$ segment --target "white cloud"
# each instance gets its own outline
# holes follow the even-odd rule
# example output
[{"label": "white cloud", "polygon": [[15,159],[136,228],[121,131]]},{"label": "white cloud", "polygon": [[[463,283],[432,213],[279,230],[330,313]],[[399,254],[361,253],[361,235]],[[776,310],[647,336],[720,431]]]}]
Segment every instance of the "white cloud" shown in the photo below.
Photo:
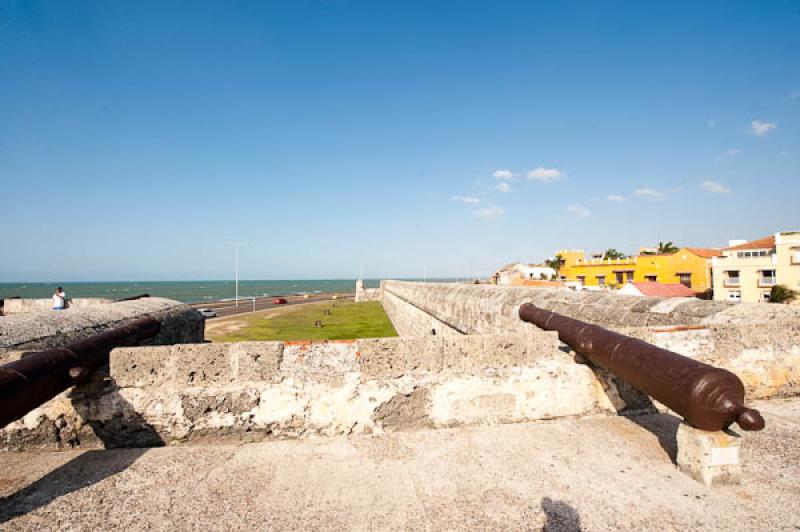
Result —
[{"label": "white cloud", "polygon": [[741,149],[735,148],[731,148],[726,151],[726,152],[729,157],[735,157],[739,155],[742,151]]},{"label": "white cloud", "polygon": [[476,204],[480,202],[478,198],[467,196],[457,195],[452,197],[451,196],[451,201],[459,202],[467,204]]},{"label": "white cloud", "polygon": [[751,127],[752,133],[758,136],[763,136],[765,135],[777,127],[776,123],[763,122],[758,120],[751,121]]},{"label": "white cloud", "polygon": [[576,205],[569,205],[566,210],[575,216],[575,217],[580,218],[587,218],[591,215],[591,211],[585,207]]},{"label": "white cloud", "polygon": [[605,198],[609,201],[616,202],[623,202],[627,201],[627,197],[620,195],[613,194],[608,196]]},{"label": "white cloud", "polygon": [[508,180],[513,179],[514,175],[510,170],[496,170],[493,174],[494,178],[501,180]]},{"label": "white cloud", "polygon": [[505,212],[503,208],[496,206],[489,206],[491,207],[486,207],[472,211],[474,215],[482,219],[487,221],[492,220],[498,217],[503,215]]},{"label": "white cloud", "polygon": [[496,184],[495,189],[497,190],[504,193],[509,192],[511,191],[511,187],[508,183],[504,182],[503,182]]},{"label": "white cloud", "polygon": [[708,120],[706,124],[709,129],[713,129],[714,128],[716,124],[714,120]]},{"label": "white cloud", "polygon": [[718,194],[727,194],[731,193],[731,189],[723,184],[715,181],[709,180],[705,180],[700,183],[699,186],[706,191],[711,193]]},{"label": "white cloud", "polygon": [[633,194],[638,197],[652,201],[660,201],[666,199],[666,195],[662,192],[658,190],[649,187],[645,187],[634,190]]},{"label": "white cloud", "polygon": [[555,168],[549,168],[539,167],[528,172],[527,177],[528,180],[543,183],[550,183],[567,179],[566,175],[561,171]]}]

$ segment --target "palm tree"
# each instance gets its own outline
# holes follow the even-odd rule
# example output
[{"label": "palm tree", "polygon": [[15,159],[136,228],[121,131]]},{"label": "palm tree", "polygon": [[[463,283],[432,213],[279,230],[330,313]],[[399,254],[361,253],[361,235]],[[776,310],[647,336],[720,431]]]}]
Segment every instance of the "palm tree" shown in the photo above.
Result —
[{"label": "palm tree", "polygon": [[606,250],[604,254],[604,259],[625,259],[626,257],[625,253],[620,252],[613,248]]},{"label": "palm tree", "polygon": [[774,285],[771,290],[769,301],[773,303],[789,303],[793,301],[798,298],[798,293],[794,290],[784,285]]},{"label": "palm tree", "polygon": [[558,253],[556,256],[550,259],[545,260],[545,264],[549,267],[553,269],[557,275],[563,262],[563,257]]},{"label": "palm tree", "polygon": [[659,242],[658,249],[658,254],[673,254],[679,251],[677,247],[672,244],[674,243],[670,241],[668,242]]}]

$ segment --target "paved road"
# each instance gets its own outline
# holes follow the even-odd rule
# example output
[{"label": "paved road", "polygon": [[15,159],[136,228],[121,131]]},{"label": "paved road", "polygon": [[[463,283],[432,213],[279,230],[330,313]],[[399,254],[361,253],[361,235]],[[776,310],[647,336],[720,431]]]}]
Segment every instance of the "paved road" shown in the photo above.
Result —
[{"label": "paved road", "polygon": [[[213,309],[217,314],[217,318],[232,316],[277,307],[330,300],[334,294],[339,300],[353,299],[354,293],[339,293],[335,294],[327,293],[310,295],[307,299],[302,296],[275,296],[256,298],[254,307],[252,299],[240,299],[238,307],[235,301],[217,301],[192,304],[191,306],[198,309],[203,308]],[[288,301],[285,305],[277,305],[272,302],[276,297],[282,297]]]}]

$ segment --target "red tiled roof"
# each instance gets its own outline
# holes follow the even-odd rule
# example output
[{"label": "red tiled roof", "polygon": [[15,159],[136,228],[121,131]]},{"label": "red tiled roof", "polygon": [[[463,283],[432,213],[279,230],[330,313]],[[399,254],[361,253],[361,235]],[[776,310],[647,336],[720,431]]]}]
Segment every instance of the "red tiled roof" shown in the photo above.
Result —
[{"label": "red tiled roof", "polygon": [[712,248],[694,248],[688,247],[684,249],[686,249],[692,253],[700,257],[705,258],[711,258],[717,256],[721,256],[722,254],[721,250]]},{"label": "red tiled roof", "polygon": [[653,297],[691,297],[695,296],[695,292],[682,284],[664,284],[656,282],[634,282],[633,284],[643,295]]},{"label": "red tiled roof", "polygon": [[748,242],[743,244],[731,247],[725,248],[727,250],[734,250],[765,249],[769,249],[775,247],[775,239],[774,235],[759,239]]}]

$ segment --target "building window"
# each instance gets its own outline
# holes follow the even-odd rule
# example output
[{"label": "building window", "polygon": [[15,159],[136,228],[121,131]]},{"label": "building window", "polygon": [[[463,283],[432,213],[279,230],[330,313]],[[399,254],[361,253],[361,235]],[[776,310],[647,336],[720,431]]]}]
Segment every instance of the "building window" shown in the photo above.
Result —
[{"label": "building window", "polygon": [[657,275],[646,275],[644,279],[648,282],[657,282]]},{"label": "building window", "polygon": [[580,286],[584,286],[585,284],[585,276],[577,276],[577,280]]},{"label": "building window", "polygon": [[770,302],[771,300],[771,292],[767,291],[763,292],[762,293],[762,301],[765,302]]},{"label": "building window", "polygon": [[775,286],[777,283],[775,270],[762,270],[759,280],[759,286]]},{"label": "building window", "polygon": [[633,277],[634,271],[617,271],[619,272],[614,272],[616,284],[620,285],[629,282],[633,282]]},{"label": "building window", "polygon": [[679,273],[678,275],[680,284],[681,284],[689,288],[691,288],[691,273]]},{"label": "building window", "polygon": [[725,286],[740,286],[740,275],[738,270],[725,271],[725,277],[724,282]]},{"label": "building window", "polygon": [[753,251],[737,252],[737,258],[752,258],[765,257],[769,256],[770,252],[766,250],[759,250],[757,251]]},{"label": "building window", "polygon": [[730,291],[727,298],[729,301],[738,302],[741,300],[741,292],[739,291]]},{"label": "building window", "polygon": [[599,276],[597,276],[597,281],[599,286],[605,286],[605,276],[603,275]]}]

